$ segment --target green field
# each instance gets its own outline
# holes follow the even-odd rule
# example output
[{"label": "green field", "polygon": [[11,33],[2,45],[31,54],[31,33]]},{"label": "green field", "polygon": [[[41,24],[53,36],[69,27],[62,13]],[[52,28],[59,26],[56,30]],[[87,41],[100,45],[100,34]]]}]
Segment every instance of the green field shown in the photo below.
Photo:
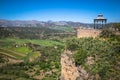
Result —
[{"label": "green field", "polygon": [[[28,46],[31,46],[26,44],[30,44],[40,46],[52,46],[63,45],[61,46],[65,45],[59,42],[50,40],[46,40],[32,39],[24,39],[10,38],[3,38],[5,39],[0,39],[0,51],[3,55],[4,54],[8,56],[11,56],[18,59],[25,58],[29,58],[27,57],[28,55],[30,59],[34,58],[38,56],[40,56],[40,52],[36,51],[32,51],[32,49]],[[32,47],[35,48],[37,47]],[[39,46],[38,49],[40,48]]]},{"label": "green field", "polygon": [[[63,43],[51,40],[47,40],[31,39],[27,39],[9,38],[3,38],[5,39],[0,39],[0,64],[1,66],[4,65],[4,67],[0,67],[0,80],[38,80],[40,79],[35,77],[43,74],[46,77],[41,80],[46,80],[46,78],[51,78],[52,80],[56,80],[60,75],[60,55],[64,45]],[[47,72],[54,70],[55,68],[56,72],[52,73],[53,74],[46,75]],[[9,59],[6,65],[6,62],[3,62],[7,60],[6,58],[8,58]],[[12,62],[12,60],[17,62],[16,63]]]},{"label": "green field", "polygon": [[26,55],[10,50],[6,49],[4,49],[0,48],[0,52],[3,54],[13,56],[18,59],[20,59]]},{"label": "green field", "polygon": [[59,42],[51,40],[47,40],[33,39],[14,39],[10,38],[6,38],[4,39],[0,39],[0,45],[1,43],[0,47],[7,47],[13,45],[13,43],[19,45],[27,43],[37,44],[43,46],[49,46],[60,45],[64,45]]}]

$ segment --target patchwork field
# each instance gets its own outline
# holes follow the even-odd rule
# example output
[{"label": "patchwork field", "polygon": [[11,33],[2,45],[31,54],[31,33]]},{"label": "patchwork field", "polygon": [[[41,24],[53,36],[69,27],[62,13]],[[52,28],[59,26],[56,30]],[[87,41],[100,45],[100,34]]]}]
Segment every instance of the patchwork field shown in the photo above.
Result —
[{"label": "patchwork field", "polygon": [[[15,80],[35,80],[47,78],[51,78],[52,80],[56,80],[57,77],[60,76],[60,56],[61,50],[64,45],[63,43],[57,41],[49,40],[30,39],[25,39],[7,38],[3,38],[5,39],[0,39],[0,73],[0,80],[6,80],[10,79]],[[52,73],[48,76],[47,72]],[[53,72],[50,71],[53,70]],[[19,69],[19,73],[18,71]],[[58,48],[60,49],[57,49]]]}]

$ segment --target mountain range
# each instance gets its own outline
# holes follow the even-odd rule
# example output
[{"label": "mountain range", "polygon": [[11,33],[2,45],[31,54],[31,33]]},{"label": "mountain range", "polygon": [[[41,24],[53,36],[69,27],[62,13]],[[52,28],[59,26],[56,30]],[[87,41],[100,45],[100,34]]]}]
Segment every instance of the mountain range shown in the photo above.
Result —
[{"label": "mountain range", "polygon": [[48,21],[44,21],[30,20],[6,20],[0,19],[0,27],[50,27],[54,26],[52,27],[59,26],[64,26],[68,27],[66,26],[70,27],[68,26],[73,27],[81,27],[79,26],[86,27],[93,27],[93,24],[85,23],[78,22],[68,21],[50,21],[52,20]]}]

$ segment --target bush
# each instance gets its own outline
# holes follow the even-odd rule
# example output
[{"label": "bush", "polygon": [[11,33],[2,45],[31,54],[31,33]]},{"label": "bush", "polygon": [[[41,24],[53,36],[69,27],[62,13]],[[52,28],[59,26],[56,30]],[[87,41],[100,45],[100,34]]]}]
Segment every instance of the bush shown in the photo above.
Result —
[{"label": "bush", "polygon": [[81,49],[79,50],[74,54],[74,58],[76,63],[76,65],[80,65],[84,63],[85,63],[85,59],[87,58],[86,52],[87,53],[85,50]]},{"label": "bush", "polygon": [[114,32],[108,28],[103,28],[102,31],[99,36],[105,38],[110,38],[115,36]]}]

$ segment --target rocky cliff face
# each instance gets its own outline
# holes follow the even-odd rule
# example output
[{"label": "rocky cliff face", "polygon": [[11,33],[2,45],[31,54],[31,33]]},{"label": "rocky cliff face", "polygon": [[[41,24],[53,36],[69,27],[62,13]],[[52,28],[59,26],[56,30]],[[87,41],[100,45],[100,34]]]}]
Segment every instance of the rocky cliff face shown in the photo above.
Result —
[{"label": "rocky cliff face", "polygon": [[61,80],[76,80],[77,77],[79,77],[79,73],[76,66],[75,66],[74,62],[70,56],[72,55],[72,52],[68,51],[65,51],[61,56],[61,66],[62,64],[61,72]]},{"label": "rocky cliff face", "polygon": [[62,64],[61,73],[61,80],[93,80],[94,76],[90,75],[84,68],[85,67],[80,66],[76,66],[74,61],[73,54],[71,51],[67,50],[65,50],[63,54],[61,56],[61,66]]}]

